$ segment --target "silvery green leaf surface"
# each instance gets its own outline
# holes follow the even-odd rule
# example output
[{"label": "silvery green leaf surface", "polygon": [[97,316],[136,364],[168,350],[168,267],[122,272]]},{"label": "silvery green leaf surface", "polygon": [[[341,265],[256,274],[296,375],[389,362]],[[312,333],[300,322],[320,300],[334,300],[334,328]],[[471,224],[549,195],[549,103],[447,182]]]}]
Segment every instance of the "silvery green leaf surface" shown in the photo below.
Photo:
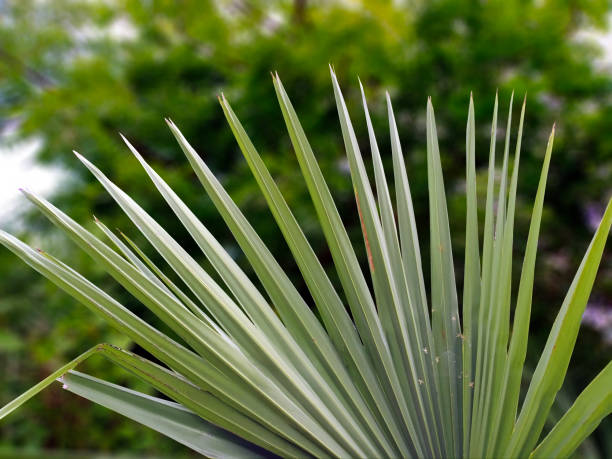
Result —
[{"label": "silvery green leaf surface", "polygon": [[[519,397],[528,341],[538,244],[548,172],[551,165],[554,127],[546,147],[515,301],[512,286],[515,211],[519,194],[519,169],[525,109],[523,102],[516,134],[512,125],[513,104],[510,98],[501,168],[496,163],[498,97],[494,101],[483,222],[479,222],[477,129],[473,96],[468,99],[465,144],[466,183],[465,259],[454,260],[439,134],[431,98],[426,103],[427,166],[429,222],[416,221],[407,166],[401,143],[402,123],[397,122],[388,92],[385,99],[391,151],[382,151],[363,85],[359,84],[368,142],[356,137],[358,117],[350,114],[352,92],[343,93],[337,73],[331,68],[331,84],[355,198],[354,211],[360,220],[366,259],[360,260],[316,157],[317,145],[311,145],[279,76],[273,73],[272,81],[289,138],[331,256],[332,266],[324,266],[238,116],[224,95],[219,98],[221,109],[302,276],[304,289],[300,291],[218,179],[172,121],[166,120],[171,133],[250,264],[251,272],[235,261],[191,208],[164,179],[164,171],[149,163],[125,137],[126,145],[202,253],[190,253],[161,225],[162,218],[151,214],[81,154],[75,154],[129,218],[151,247],[136,245],[129,235],[112,231],[96,218],[98,237],[42,197],[24,190],[25,197],[139,302],[154,314],[156,323],[148,323],[59,259],[0,230],[1,244],[150,354],[155,362],[105,343],[90,349],[0,409],[1,420],[60,377],[66,389],[150,427],[204,455],[212,457],[568,457],[612,410],[612,372],[610,364],[588,385],[550,432],[541,440],[544,423],[563,382],[612,223],[611,200],[558,313],[521,405]],[[147,383],[173,401],[148,396],[75,371],[80,362],[99,354]],[[428,235],[430,267],[424,267],[419,233]],[[168,265],[157,265],[145,254],[152,247]],[[456,266],[463,275],[461,296],[455,278]],[[208,272],[198,260],[204,256],[215,273]],[[385,157],[391,160],[392,170],[384,170]],[[429,290],[423,272],[430,273]],[[173,338],[161,331],[171,329]]]}]

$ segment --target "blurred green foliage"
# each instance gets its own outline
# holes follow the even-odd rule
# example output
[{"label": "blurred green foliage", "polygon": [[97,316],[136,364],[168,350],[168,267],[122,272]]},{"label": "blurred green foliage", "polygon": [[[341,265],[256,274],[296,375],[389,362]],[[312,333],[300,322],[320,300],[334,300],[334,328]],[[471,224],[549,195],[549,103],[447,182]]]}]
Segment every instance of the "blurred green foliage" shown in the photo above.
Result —
[{"label": "blurred green foliage", "polygon": [[[36,136],[44,141],[38,160],[68,168],[72,176],[59,186],[53,202],[79,221],[91,223],[91,213],[141,241],[120,211],[72,157],[73,148],[86,155],[156,217],[189,249],[196,249],[118,137],[119,130],[128,137],[227,247],[235,247],[236,258],[245,261],[192,173],[162,119],[170,116],[217,174],[303,291],[298,272],[224,121],[216,97],[222,90],[233,104],[322,260],[330,260],[286,133],[268,72],[277,70],[289,92],[358,250],[364,250],[344,157],[327,64],[333,63],[354,114],[359,103],[357,75],[365,85],[385,162],[390,160],[383,91],[391,93],[405,150],[422,245],[427,244],[427,213],[424,116],[426,95],[431,95],[435,104],[449,203],[456,258],[462,257],[465,202],[463,195],[465,119],[470,91],[475,95],[477,125],[477,166],[487,161],[489,124],[496,89],[503,114],[513,89],[518,101],[528,95],[517,213],[517,236],[525,240],[547,134],[555,120],[558,127],[542,231],[528,363],[533,366],[567,288],[590,239],[592,219],[612,191],[612,76],[592,65],[600,50],[575,39],[576,32],[588,27],[604,27],[609,5],[607,0],[489,0],[375,1],[121,0],[103,2],[79,0],[0,0],[0,123],[12,131],[7,141]],[[0,251],[0,403],[6,402],[64,362],[101,340],[129,346],[122,338],[5,251]],[[186,450],[145,429],[54,388],[37,398],[0,426],[0,447],[122,451],[144,454],[188,454]],[[23,237],[57,255],[101,285],[138,313],[148,314],[37,214],[28,212],[3,224],[20,230]],[[611,358],[611,349],[595,331],[582,329],[565,390],[571,399]],[[148,389],[100,358],[85,364],[85,371],[142,390]],[[612,258],[608,249],[594,293],[594,301],[612,304]],[[584,454],[612,454],[602,433]],[[363,122],[355,114],[359,137],[368,152]],[[516,244],[517,261],[522,255],[524,242]],[[515,280],[521,266],[515,263]]]}]

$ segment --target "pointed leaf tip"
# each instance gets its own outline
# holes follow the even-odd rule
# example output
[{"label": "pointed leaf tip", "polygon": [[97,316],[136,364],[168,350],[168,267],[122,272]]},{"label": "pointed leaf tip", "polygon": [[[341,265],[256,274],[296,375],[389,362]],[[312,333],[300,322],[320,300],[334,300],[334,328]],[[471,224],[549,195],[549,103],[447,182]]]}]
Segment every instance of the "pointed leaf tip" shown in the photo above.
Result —
[{"label": "pointed leaf tip", "polygon": [[120,134],[124,142],[128,147],[133,154],[140,160],[141,159],[141,155],[139,153],[135,148],[129,141],[127,138],[126,138],[121,134]]}]

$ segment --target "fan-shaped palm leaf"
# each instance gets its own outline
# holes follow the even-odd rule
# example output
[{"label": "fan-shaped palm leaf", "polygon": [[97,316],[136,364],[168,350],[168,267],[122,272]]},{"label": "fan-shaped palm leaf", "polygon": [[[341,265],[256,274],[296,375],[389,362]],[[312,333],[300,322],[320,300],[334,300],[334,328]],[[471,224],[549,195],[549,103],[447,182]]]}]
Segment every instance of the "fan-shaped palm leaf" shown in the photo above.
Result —
[{"label": "fan-shaped palm leaf", "polygon": [[[226,97],[220,97],[222,109],[307,285],[320,321],[218,180],[172,122],[167,123],[210,198],[235,237],[264,289],[259,289],[183,201],[125,138],[127,145],[223,282],[221,286],[155,219],[80,154],[76,154],[178,276],[185,287],[173,283],[125,234],[120,237],[95,220],[112,247],[45,200],[24,190],[24,195],[136,298],[176,333],[179,343],[142,320],[75,271],[45,252],[37,251],[5,232],[0,232],[0,242],[162,362],[164,367],[105,343],[85,353],[0,410],[0,419],[58,378],[67,389],[144,424],[208,456],[460,457],[566,456],[571,453],[612,409],[611,365],[588,386],[557,425],[538,445],[545,421],[565,375],[612,221],[610,203],[563,302],[520,409],[519,390],[526,352],[538,238],[554,134],[550,135],[534,206],[514,314],[510,323],[513,231],[525,103],[522,108],[512,170],[509,178],[512,101],[509,109],[498,196],[495,200],[495,158],[498,103],[496,97],[492,126],[483,240],[481,252],[477,211],[474,107],[470,98],[466,136],[466,182],[467,218],[462,305],[457,294],[445,191],[432,102],[427,101],[427,154],[429,193],[431,286],[428,299],[408,177],[390,97],[387,101],[393,164],[394,194],[389,187],[362,86],[361,90],[375,174],[372,187],[340,87],[332,70],[332,82],[368,259],[369,273],[364,273],[308,140],[277,74],[272,78],[289,135],[331,253],[340,284],[339,290],[331,281]],[[98,352],[131,372],[177,402],[171,403],[131,391],[72,370],[83,360]]]}]

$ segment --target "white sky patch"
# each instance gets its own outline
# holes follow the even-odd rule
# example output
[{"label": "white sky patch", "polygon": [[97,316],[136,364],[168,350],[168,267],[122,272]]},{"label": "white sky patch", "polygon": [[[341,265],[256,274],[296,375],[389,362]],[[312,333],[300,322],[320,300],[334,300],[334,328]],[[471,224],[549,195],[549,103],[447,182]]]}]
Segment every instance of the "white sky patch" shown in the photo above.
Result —
[{"label": "white sky patch", "polygon": [[36,155],[42,144],[41,139],[35,138],[18,142],[10,146],[0,146],[0,224],[15,224],[18,219],[22,209],[27,207],[27,201],[20,192],[18,188],[24,188],[46,197],[54,191],[63,178],[67,177],[67,172],[58,167],[37,164],[35,160]]},{"label": "white sky patch", "polygon": [[109,38],[118,42],[129,42],[138,38],[138,30],[128,18],[124,17],[119,17],[111,22],[109,26],[101,27],[97,26],[93,22],[89,22],[73,30],[74,37],[78,40],[83,42],[100,40]]},{"label": "white sky patch", "polygon": [[602,53],[600,57],[595,60],[594,65],[598,70],[612,73],[612,30],[610,26],[612,25],[612,13],[609,13],[607,19],[607,30],[603,31],[593,28],[586,28],[578,31],[575,35],[575,39],[579,41],[585,41],[597,44],[601,49]]}]

